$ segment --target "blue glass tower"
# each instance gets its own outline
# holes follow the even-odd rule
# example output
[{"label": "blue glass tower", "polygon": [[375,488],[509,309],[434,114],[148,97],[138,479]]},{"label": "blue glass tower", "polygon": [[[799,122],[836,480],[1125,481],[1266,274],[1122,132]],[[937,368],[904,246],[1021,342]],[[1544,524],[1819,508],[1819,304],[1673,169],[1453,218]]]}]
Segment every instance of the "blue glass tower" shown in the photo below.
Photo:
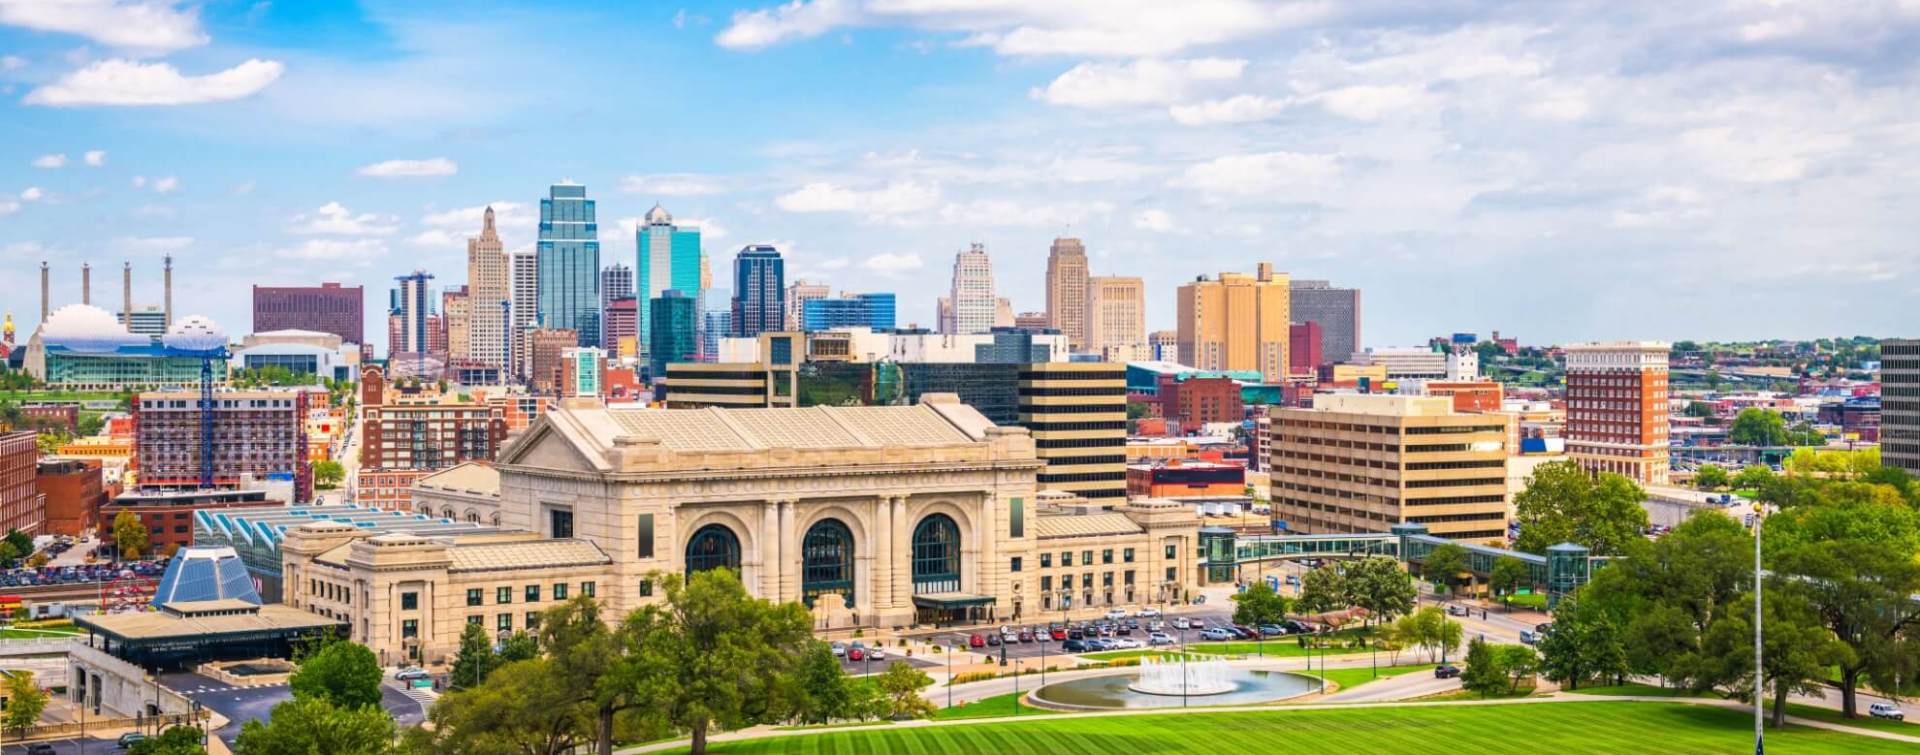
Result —
[{"label": "blue glass tower", "polygon": [[783,330],[785,317],[784,304],[785,285],[784,278],[784,261],[776,248],[770,245],[748,245],[737,254],[734,263],[734,292],[732,316],[732,332],[737,337],[754,337],[762,332]]},{"label": "blue glass tower", "polygon": [[601,330],[599,245],[594,200],[588,199],[584,185],[564,182],[550,186],[550,196],[541,200],[536,256],[538,273],[537,314],[541,328],[576,330],[580,346],[600,346]]},{"label": "blue glass tower", "polygon": [[866,327],[875,330],[891,330],[895,328],[895,295],[891,293],[861,293],[835,298],[812,299],[805,301],[802,307],[802,329],[809,331],[817,331],[848,327]]},{"label": "blue glass tower", "polygon": [[636,330],[647,337],[643,350],[651,349],[650,337],[652,309],[647,303],[662,296],[667,290],[678,290],[694,300],[697,309],[703,293],[700,288],[701,237],[699,229],[676,227],[669,213],[657,204],[646,214],[644,223],[636,229],[636,296],[642,304],[637,313]]}]

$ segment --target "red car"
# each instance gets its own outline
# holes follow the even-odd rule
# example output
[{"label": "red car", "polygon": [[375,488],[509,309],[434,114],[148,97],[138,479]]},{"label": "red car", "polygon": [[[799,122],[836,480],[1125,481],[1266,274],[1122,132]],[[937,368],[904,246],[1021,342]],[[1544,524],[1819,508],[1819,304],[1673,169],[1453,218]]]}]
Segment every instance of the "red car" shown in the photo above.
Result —
[{"label": "red car", "polygon": [[985,639],[983,635],[977,633],[971,635],[969,639],[969,646],[972,648],[983,648],[985,645]]},{"label": "red car", "polygon": [[853,647],[848,650],[846,654],[847,660],[856,662],[864,660],[865,652],[861,647]]},{"label": "red car", "polygon": [[1053,641],[1064,641],[1067,637],[1067,633],[1064,628],[1056,627],[1051,629],[1049,634]]}]

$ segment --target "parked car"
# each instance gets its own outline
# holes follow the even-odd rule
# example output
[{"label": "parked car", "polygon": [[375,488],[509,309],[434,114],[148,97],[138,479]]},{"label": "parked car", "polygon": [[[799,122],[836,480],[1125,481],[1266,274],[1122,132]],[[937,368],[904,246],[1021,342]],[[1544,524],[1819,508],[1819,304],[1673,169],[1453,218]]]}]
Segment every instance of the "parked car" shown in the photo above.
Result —
[{"label": "parked car", "polygon": [[1312,632],[1312,628],[1304,623],[1297,620],[1290,619],[1281,623],[1287,630],[1289,634],[1303,634]]},{"label": "parked car", "polygon": [[1532,630],[1521,630],[1519,633],[1519,639],[1522,644],[1529,645],[1536,645],[1541,639],[1540,634]]},{"label": "parked car", "polygon": [[1166,622],[1158,620],[1154,620],[1147,623],[1146,629],[1151,632],[1161,632],[1167,628]]},{"label": "parked car", "polygon": [[1287,634],[1286,628],[1276,624],[1263,624],[1258,627],[1259,633],[1264,636],[1283,636]]},{"label": "parked car", "polygon": [[1088,652],[1088,648],[1084,640],[1073,639],[1069,639],[1062,642],[1061,651],[1065,653],[1081,653]]},{"label": "parked car", "polygon": [[1904,710],[1889,702],[1876,702],[1869,705],[1868,710],[1870,716],[1877,718],[1904,721]]},{"label": "parked car", "polygon": [[1206,597],[1204,594],[1195,596],[1191,601],[1191,604],[1196,605],[1206,604]]},{"label": "parked car", "polygon": [[829,644],[833,656],[845,658],[847,651],[847,646],[844,642],[838,641],[834,641]]},{"label": "parked car", "polygon": [[1458,667],[1451,665],[1441,665],[1434,669],[1435,678],[1443,679],[1452,678],[1460,676],[1461,671]]},{"label": "parked car", "polygon": [[147,735],[135,732],[129,732],[118,737],[116,741],[116,747],[121,750],[126,750],[131,749],[134,745],[147,739]]},{"label": "parked car", "polygon": [[1457,616],[1467,616],[1471,615],[1471,609],[1466,606],[1458,604],[1447,604],[1447,611],[1448,615]]},{"label": "parked car", "polygon": [[56,755],[59,754],[53,744],[45,742],[36,742],[27,745],[26,750],[26,755]]},{"label": "parked car", "polygon": [[878,646],[874,646],[865,651],[867,661],[876,661],[883,660],[886,656],[884,649]]},{"label": "parked car", "polygon": [[1178,630],[1184,630],[1196,628],[1190,620],[1185,617],[1176,617],[1173,621],[1174,628]]},{"label": "parked car", "polygon": [[1136,615],[1142,618],[1158,617],[1162,614],[1158,608],[1149,606],[1139,610]]},{"label": "parked car", "polygon": [[1231,631],[1235,633],[1240,639],[1257,639],[1260,635],[1253,629],[1244,625],[1233,624],[1226,627]]},{"label": "parked car", "polygon": [[430,678],[430,674],[426,670],[415,667],[409,667],[401,670],[396,673],[394,678],[399,681],[410,681]]},{"label": "parked car", "polygon": [[1028,630],[1021,630],[1017,635],[1018,641],[1022,643],[1032,643],[1035,639],[1034,631]]},{"label": "parked car", "polygon": [[1170,635],[1166,633],[1156,631],[1149,635],[1149,644],[1155,646],[1162,646],[1175,644],[1176,640]]},{"label": "parked car", "polygon": [[997,647],[1002,644],[1003,638],[1001,634],[997,633],[990,633],[985,636],[987,646],[993,647]]},{"label": "parked car", "polygon": [[1063,641],[1068,639],[1068,631],[1062,627],[1054,626],[1049,632],[1049,637],[1054,641]]},{"label": "parked car", "polygon": [[1233,640],[1236,636],[1234,633],[1224,628],[1218,627],[1214,627],[1203,630],[1200,634],[1200,637],[1205,640],[1220,641]]},{"label": "parked car", "polygon": [[1106,612],[1105,616],[1106,620],[1115,621],[1127,618],[1127,612],[1120,608],[1113,608]]},{"label": "parked car", "polygon": [[850,647],[847,651],[845,657],[847,661],[854,662],[859,662],[863,660],[865,656],[865,649],[860,647]]},{"label": "parked car", "polygon": [[969,636],[967,643],[970,648],[981,648],[985,646],[985,638],[982,634],[974,633]]}]

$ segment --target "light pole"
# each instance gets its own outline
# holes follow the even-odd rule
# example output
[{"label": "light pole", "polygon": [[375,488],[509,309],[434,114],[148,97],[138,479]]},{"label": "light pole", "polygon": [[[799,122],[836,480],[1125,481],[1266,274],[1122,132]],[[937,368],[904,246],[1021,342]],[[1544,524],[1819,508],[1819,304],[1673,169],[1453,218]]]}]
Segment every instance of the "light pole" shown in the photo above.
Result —
[{"label": "light pole", "polygon": [[1762,706],[1763,685],[1762,598],[1762,574],[1761,553],[1762,511],[1757,501],[1754,506],[1754,591],[1755,595],[1754,618],[1754,713],[1756,754],[1764,753],[1764,724]]},{"label": "light pole", "polygon": [[948,673],[947,692],[947,707],[951,708],[953,704],[952,698],[953,688],[953,682],[952,661],[955,650],[950,640],[947,656],[947,669]]}]

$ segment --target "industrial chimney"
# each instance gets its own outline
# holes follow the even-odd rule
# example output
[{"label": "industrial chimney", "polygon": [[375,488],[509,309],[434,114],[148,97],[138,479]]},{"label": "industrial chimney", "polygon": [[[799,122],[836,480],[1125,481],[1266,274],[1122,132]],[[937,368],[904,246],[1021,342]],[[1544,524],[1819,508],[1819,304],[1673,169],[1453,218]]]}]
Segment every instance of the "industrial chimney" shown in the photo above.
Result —
[{"label": "industrial chimney", "polygon": [[123,310],[120,318],[123,325],[131,329],[131,309],[132,305],[131,282],[131,267],[130,262],[123,262]]},{"label": "industrial chimney", "polygon": [[172,294],[172,275],[171,254],[164,257],[164,277],[163,281],[164,293],[164,323],[166,328],[170,329],[173,319]]},{"label": "industrial chimney", "polygon": [[83,263],[82,268],[82,304],[90,305],[90,263]]},{"label": "industrial chimney", "polygon": [[49,285],[50,275],[47,262],[43,260],[41,264],[41,314],[40,321],[43,323],[47,320],[50,314],[49,303]]}]

